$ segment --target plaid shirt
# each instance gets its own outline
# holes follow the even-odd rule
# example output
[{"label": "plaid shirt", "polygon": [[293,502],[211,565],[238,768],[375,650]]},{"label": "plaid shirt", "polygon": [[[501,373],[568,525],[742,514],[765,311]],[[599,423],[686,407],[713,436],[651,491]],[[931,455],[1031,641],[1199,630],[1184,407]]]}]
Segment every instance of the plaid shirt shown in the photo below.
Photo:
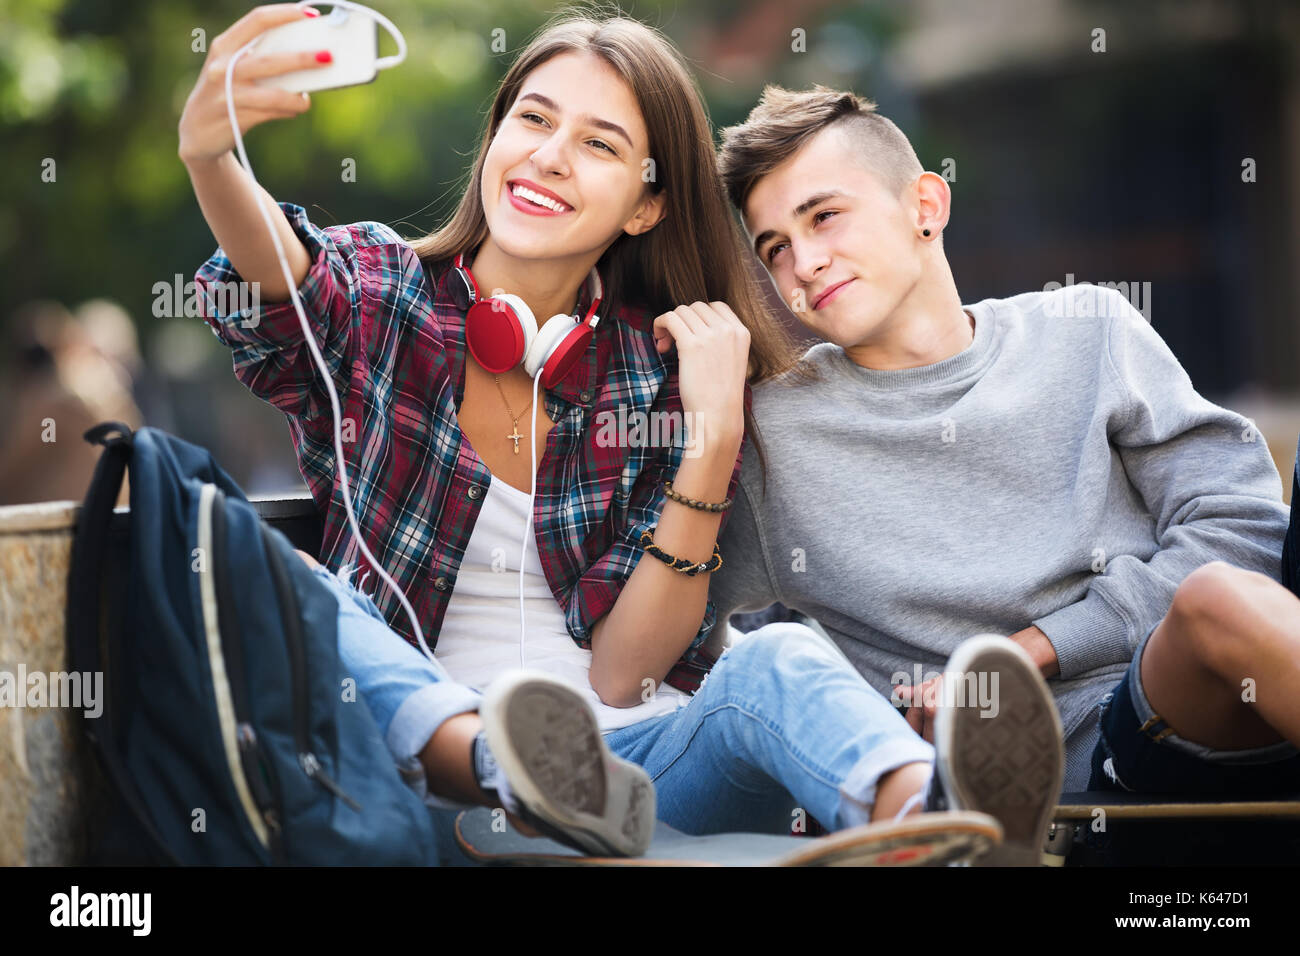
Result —
[{"label": "plaid shirt", "polygon": [[[491,474],[460,432],[456,415],[464,394],[464,308],[456,302],[450,262],[423,267],[414,250],[386,225],[375,222],[317,228],[297,204],[279,204],[314,262],[298,291],[340,396],[346,463],[354,509],[369,548],[410,599],[431,648],[435,643]],[[674,475],[683,453],[681,445],[596,441],[604,415],[681,412],[675,355],[660,356],[654,346],[651,314],[607,301],[586,356],[557,388],[544,392],[546,412],[555,423],[538,464],[534,525],[542,567],[574,641],[589,649],[593,624],[611,608],[641,556],[640,533],[656,524],[665,501],[663,482]],[[334,467],[332,411],[290,300],[240,312],[241,301],[213,284],[242,281],[220,247],[195,275],[213,333],[232,350],[235,376],[253,392],[286,414],[302,475],[325,521],[321,560],[330,568],[364,560],[352,539]],[[698,634],[665,679],[671,686],[693,693],[715,661],[701,644],[715,622],[715,607],[709,601]],[[407,616],[387,587],[379,587],[375,600],[392,628],[416,644]],[[741,469],[738,457],[727,494],[734,497]],[[590,299],[585,282],[578,304],[584,315]]]}]

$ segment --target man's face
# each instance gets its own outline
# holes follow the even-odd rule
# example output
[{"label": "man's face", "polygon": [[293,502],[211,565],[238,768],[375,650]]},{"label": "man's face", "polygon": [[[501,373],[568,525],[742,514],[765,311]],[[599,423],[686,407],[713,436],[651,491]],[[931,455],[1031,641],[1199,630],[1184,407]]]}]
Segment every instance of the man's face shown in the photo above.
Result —
[{"label": "man's face", "polygon": [[922,263],[916,234],[916,199],[907,187],[897,197],[854,157],[852,143],[842,131],[833,127],[819,133],[798,152],[757,182],[746,201],[743,216],[757,252],[786,303],[805,326],[823,339],[847,349],[876,337],[912,291],[921,276]]}]

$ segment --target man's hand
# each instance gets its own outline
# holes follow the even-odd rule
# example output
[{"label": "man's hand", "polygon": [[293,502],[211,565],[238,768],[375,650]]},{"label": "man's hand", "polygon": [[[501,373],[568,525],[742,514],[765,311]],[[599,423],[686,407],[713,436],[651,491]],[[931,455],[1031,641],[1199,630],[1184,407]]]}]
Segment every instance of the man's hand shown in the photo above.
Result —
[{"label": "man's hand", "polygon": [[1049,678],[1058,676],[1060,672],[1059,661],[1054,648],[1044,632],[1035,626],[1031,626],[1008,637],[1018,643],[1029,655],[1044,677]]},{"label": "man's hand", "polygon": [[895,694],[899,700],[909,705],[905,718],[910,726],[928,742],[934,743],[934,722],[937,709],[942,699],[942,676],[938,676],[915,686],[899,684],[895,688]]},{"label": "man's hand", "polygon": [[[934,722],[936,713],[943,700],[942,675],[931,679],[917,686],[897,685],[894,690],[894,698],[908,705],[905,718],[910,726],[928,742],[934,743]],[[1044,633],[1034,625],[1008,636],[1026,651],[1045,678],[1059,676],[1059,662],[1054,647]]]}]

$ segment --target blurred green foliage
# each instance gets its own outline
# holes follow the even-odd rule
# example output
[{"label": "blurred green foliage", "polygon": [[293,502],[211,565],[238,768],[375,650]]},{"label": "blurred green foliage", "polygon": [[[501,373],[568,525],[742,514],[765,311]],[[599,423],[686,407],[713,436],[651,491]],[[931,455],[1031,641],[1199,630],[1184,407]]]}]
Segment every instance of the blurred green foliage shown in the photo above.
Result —
[{"label": "blurred green foliage", "polygon": [[[69,304],[94,295],[120,300],[150,338],[152,285],[181,273],[186,281],[215,248],[176,153],[178,119],[206,56],[207,44],[254,6],[246,2],[167,2],[156,0],[0,0],[0,317],[31,298],[54,297]],[[557,5],[533,0],[378,0],[375,7],[400,26],[409,43],[408,61],[366,86],[316,94],[309,113],[252,129],[245,144],[258,179],[278,200],[302,203],[319,225],[374,219],[390,223],[408,237],[438,225],[459,194],[492,92],[510,62]],[[788,16],[773,5],[724,0],[705,3],[625,3],[620,9],[662,30],[680,46],[696,69],[716,123],[735,122],[754,104],[762,80],[802,79],[802,71],[827,68],[826,56],[790,57]],[[811,5],[795,18],[806,19],[811,48],[818,31],[851,55],[844,64],[852,74],[890,25],[856,5],[836,10],[833,30],[825,7]],[[720,74],[704,62],[711,44],[724,43],[757,5],[778,16],[748,43],[744,55],[763,64],[741,81]],[[355,160],[356,182],[342,182],[344,160]],[[393,41],[381,32],[381,55],[393,51]]]},{"label": "blurred green foliage", "polygon": [[[215,247],[193,197],[184,167],[177,157],[177,122],[212,40],[251,8],[248,3],[166,3],[153,0],[114,0],[109,4],[71,0],[3,0],[0,33],[0,172],[5,186],[0,208],[0,305],[6,313],[29,297],[57,297],[68,303],[96,294],[120,300],[147,332],[152,284],[180,272],[188,278]],[[276,198],[308,204],[320,224],[361,219],[404,220],[406,235],[433,226],[467,163],[451,144],[472,149],[482,112],[509,57],[488,49],[492,29],[503,29],[510,49],[517,50],[549,11],[542,4],[480,0],[446,0],[437,4],[389,0],[379,6],[405,33],[410,49],[407,62],[366,86],[315,95],[308,114],[252,129],[245,143],[258,178]],[[356,183],[342,182],[343,160],[355,160]],[[392,52],[392,39],[381,37],[381,53]]]}]

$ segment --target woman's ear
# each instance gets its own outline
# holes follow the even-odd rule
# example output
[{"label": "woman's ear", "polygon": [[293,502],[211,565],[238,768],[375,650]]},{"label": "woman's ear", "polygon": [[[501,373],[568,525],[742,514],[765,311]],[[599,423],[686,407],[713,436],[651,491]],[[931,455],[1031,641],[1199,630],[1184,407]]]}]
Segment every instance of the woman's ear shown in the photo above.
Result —
[{"label": "woman's ear", "polygon": [[639,235],[650,230],[666,217],[666,207],[667,195],[666,191],[662,191],[644,202],[633,217],[624,225],[623,230],[630,235]]}]

